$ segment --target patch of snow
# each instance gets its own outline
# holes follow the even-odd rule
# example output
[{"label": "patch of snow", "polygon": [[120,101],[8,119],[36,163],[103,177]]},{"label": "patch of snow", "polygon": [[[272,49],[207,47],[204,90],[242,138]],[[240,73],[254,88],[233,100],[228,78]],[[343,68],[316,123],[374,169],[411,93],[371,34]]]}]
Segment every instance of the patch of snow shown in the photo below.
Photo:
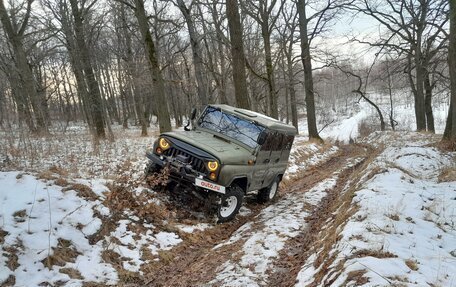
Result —
[{"label": "patch of snow", "polygon": [[[71,279],[65,274],[59,273],[60,267],[55,266],[51,269],[46,268],[42,262],[57,245],[59,239],[68,240],[81,255],[78,256],[75,263],[68,263],[67,266],[81,266],[80,273],[88,280],[112,284],[117,281],[117,274],[113,267],[101,261],[100,253],[102,250],[101,246],[93,246],[89,244],[87,237],[97,231],[101,225],[101,221],[93,215],[93,207],[100,202],[89,202],[77,196],[76,192],[72,191],[63,192],[61,187],[48,184],[38,180],[33,176],[16,172],[0,172],[0,228],[8,233],[2,246],[3,251],[9,247],[16,249],[15,253],[18,257],[19,268],[11,270],[5,266],[6,259],[4,251],[0,257],[3,265],[0,269],[0,283],[11,275],[15,276],[17,286],[36,286],[44,282],[55,282],[60,280],[70,283],[78,283],[79,279]],[[89,264],[97,268],[85,268]]]},{"label": "patch of snow", "polygon": [[[350,218],[341,233],[342,238],[334,247],[333,252],[339,253],[330,268],[337,268],[340,264],[344,265],[342,274],[330,282],[332,287],[346,284],[349,272],[363,270],[368,281],[364,286],[391,286],[397,284],[404,284],[412,286],[452,286],[456,280],[456,267],[455,263],[456,249],[456,182],[438,182],[437,177],[441,169],[455,164],[455,154],[443,153],[432,147],[425,146],[427,140],[416,143],[417,133],[404,134],[399,138],[392,139],[390,134],[386,133],[379,137],[386,137],[389,145],[366,169],[364,182],[355,194],[354,200],[360,209]],[[313,265],[306,264],[299,273],[297,286],[305,286],[312,282],[316,271]],[[369,250],[380,255],[352,256],[358,251]],[[367,177],[370,171],[381,170],[372,177]],[[329,279],[330,270],[322,282]]]}]

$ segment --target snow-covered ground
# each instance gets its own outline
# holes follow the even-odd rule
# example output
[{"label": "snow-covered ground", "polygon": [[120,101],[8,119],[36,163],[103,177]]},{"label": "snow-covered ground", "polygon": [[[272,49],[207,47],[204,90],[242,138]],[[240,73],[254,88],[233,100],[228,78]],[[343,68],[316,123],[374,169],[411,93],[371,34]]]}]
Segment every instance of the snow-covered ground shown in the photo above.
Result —
[{"label": "snow-covered ground", "polygon": [[[147,266],[168,259],[166,253],[185,241],[185,233],[203,232],[214,227],[213,223],[192,221],[172,222],[167,218],[174,217],[154,191],[144,185],[142,177],[145,162],[144,152],[152,144],[158,133],[152,129],[149,137],[140,137],[139,129],[124,130],[120,127],[114,127],[116,141],[94,145],[85,128],[78,125],[48,138],[38,138],[19,133],[0,133],[0,285],[35,286],[42,284],[81,286],[86,283],[117,284],[144,275]],[[337,254],[327,276],[338,276],[332,285],[340,286],[355,278],[364,277],[364,286],[401,284],[413,286],[456,286],[456,235],[455,231],[456,183],[453,176],[450,181],[442,181],[442,174],[456,170],[454,154],[445,153],[429,145],[439,139],[435,136],[406,132],[376,132],[363,140],[363,123],[376,124],[374,111],[362,103],[350,115],[340,116],[320,133],[327,143],[323,144],[307,141],[305,120],[301,122],[300,135],[295,139],[290,158],[290,165],[281,190],[283,194],[276,204],[265,207],[252,219],[256,224],[248,222],[215,248],[238,246],[231,259],[222,262],[211,284],[230,286],[267,285],[269,272],[274,269],[274,262],[292,239],[305,229],[310,210],[318,205],[335,184],[340,172],[356,163],[357,158],[304,192],[287,192],[294,180],[310,169],[340,155],[342,149],[333,142],[361,142],[385,150],[366,169],[362,186],[354,192],[354,201],[359,209],[339,231],[343,238],[335,245],[331,254]],[[320,266],[314,266],[315,254],[309,256],[298,277],[298,286],[305,286],[311,283]],[[396,109],[399,130],[414,130],[413,108],[399,105]],[[444,108],[435,110],[437,132],[442,131],[446,114]],[[145,206],[152,209],[154,220],[145,220]],[[113,194],[118,182],[128,187]],[[243,206],[241,214],[246,215],[252,211]],[[121,197],[125,193],[134,195],[126,198]]]},{"label": "snow-covered ground", "polygon": [[[348,283],[366,286],[456,286],[456,183],[454,175],[446,181],[440,176],[448,170],[456,170],[456,154],[444,153],[433,147],[427,145],[436,139],[413,133],[403,133],[399,136],[393,133],[375,133],[367,141],[380,138],[388,146],[366,169],[362,185],[355,193],[353,202],[359,208],[340,232],[342,237],[330,253],[338,255],[321,282],[321,286],[329,286],[323,282],[332,282],[330,286],[340,286]],[[318,250],[306,263],[298,276],[297,286],[305,286],[313,281],[315,275],[321,266],[314,266],[313,261],[318,253]],[[336,280],[331,281],[331,276],[338,276]]]},{"label": "snow-covered ground", "polygon": [[[140,265],[150,260],[158,260],[158,251],[167,250],[182,241],[176,234],[158,230],[151,224],[141,224],[142,232],[135,232],[135,220],[120,220],[114,223],[117,227],[111,232],[103,236],[101,241],[92,242],[93,235],[103,230],[102,225],[109,218],[111,211],[103,203],[108,188],[101,185],[84,186],[80,184],[64,187],[57,185],[59,179],[53,180],[45,180],[26,173],[14,171],[15,172],[0,172],[0,240],[2,251],[0,258],[0,282],[7,280],[17,286],[35,286],[46,283],[53,284],[62,283],[73,286],[82,286],[83,282],[99,282],[105,284],[115,284],[119,276],[114,262],[110,262],[107,258],[111,255],[120,257],[123,269],[134,272],[140,272]],[[152,258],[144,258],[145,249],[151,254]]]},{"label": "snow-covered ground", "polygon": [[[331,190],[336,184],[339,174],[345,169],[350,168],[356,164],[357,160],[355,158],[352,162],[348,162],[342,169],[336,171],[330,176],[317,184],[305,194],[297,193],[288,193],[278,202],[265,208],[255,219],[255,227],[251,224],[246,224],[231,236],[231,238],[217,246],[215,248],[232,244],[243,244],[241,249],[231,256],[241,259],[235,261],[229,260],[221,265],[215,280],[210,283],[215,286],[258,286],[267,284],[268,276],[268,272],[272,265],[273,260],[277,257],[279,252],[285,247],[287,240],[296,236],[306,228],[306,218],[310,215],[309,211],[320,203],[325,196],[328,190]],[[257,228],[258,225],[265,226],[259,230]]]}]

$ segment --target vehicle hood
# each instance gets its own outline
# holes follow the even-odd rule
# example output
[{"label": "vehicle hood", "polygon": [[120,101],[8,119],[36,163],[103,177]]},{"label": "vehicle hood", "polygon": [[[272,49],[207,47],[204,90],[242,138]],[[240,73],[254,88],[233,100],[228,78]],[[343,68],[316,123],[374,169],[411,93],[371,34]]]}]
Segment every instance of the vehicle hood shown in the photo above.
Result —
[{"label": "vehicle hood", "polygon": [[221,164],[247,164],[248,160],[253,158],[253,156],[249,150],[233,142],[229,142],[216,137],[211,133],[199,130],[193,130],[191,131],[186,131],[170,132],[163,134],[165,136],[178,139],[200,149],[201,149],[213,155],[221,161]]}]

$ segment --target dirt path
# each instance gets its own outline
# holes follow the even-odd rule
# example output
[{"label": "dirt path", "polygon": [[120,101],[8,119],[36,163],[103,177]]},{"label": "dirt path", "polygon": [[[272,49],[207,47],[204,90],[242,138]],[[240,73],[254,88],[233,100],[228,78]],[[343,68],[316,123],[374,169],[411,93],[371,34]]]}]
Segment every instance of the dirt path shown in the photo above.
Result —
[{"label": "dirt path", "polygon": [[154,265],[148,266],[145,273],[144,283],[150,286],[217,286],[226,285],[253,286],[257,285],[288,286],[292,285],[306,257],[306,252],[312,244],[324,222],[328,219],[336,206],[337,198],[346,184],[359,169],[361,165],[369,156],[372,150],[364,146],[352,145],[341,147],[338,153],[325,162],[304,171],[302,175],[284,184],[281,189],[282,196],[272,205],[265,207],[252,203],[248,204],[251,214],[231,223],[216,226],[208,230],[187,235],[183,243],[170,251],[165,259]]}]

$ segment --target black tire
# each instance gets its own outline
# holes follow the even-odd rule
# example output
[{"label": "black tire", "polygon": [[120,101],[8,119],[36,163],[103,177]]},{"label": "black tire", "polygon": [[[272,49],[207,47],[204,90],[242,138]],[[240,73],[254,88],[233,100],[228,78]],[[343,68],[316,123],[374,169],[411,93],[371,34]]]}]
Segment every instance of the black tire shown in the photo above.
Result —
[{"label": "black tire", "polygon": [[217,208],[217,213],[218,223],[221,223],[231,221],[238,213],[241,206],[242,206],[244,194],[243,190],[239,186],[235,185],[226,189],[226,193],[221,196],[221,201]]},{"label": "black tire", "polygon": [[273,201],[276,197],[277,196],[280,182],[281,181],[279,177],[276,177],[271,184],[267,187],[259,190],[258,193],[257,198],[258,202],[263,203],[270,202],[268,201]]}]

